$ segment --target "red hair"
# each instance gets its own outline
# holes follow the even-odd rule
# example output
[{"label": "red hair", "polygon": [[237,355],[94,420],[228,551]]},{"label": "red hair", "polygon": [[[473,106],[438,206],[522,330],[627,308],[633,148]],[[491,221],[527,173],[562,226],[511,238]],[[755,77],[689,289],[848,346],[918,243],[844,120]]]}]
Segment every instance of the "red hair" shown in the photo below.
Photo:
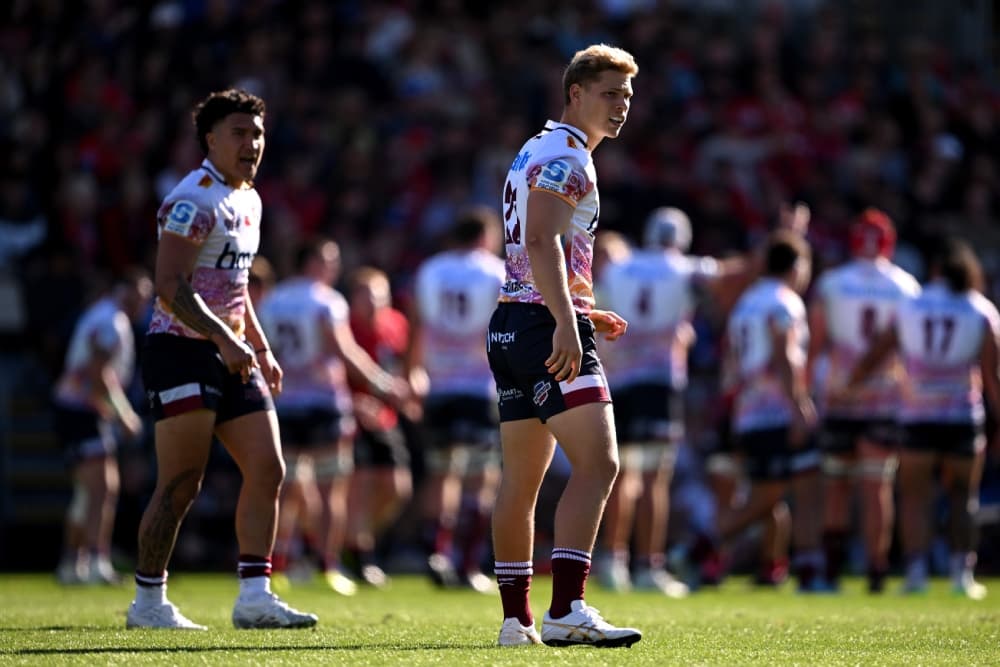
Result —
[{"label": "red hair", "polygon": [[851,226],[849,233],[849,245],[852,256],[873,258],[879,256],[889,258],[893,255],[896,239],[896,233],[892,221],[887,214],[875,208],[867,208],[859,215]]}]

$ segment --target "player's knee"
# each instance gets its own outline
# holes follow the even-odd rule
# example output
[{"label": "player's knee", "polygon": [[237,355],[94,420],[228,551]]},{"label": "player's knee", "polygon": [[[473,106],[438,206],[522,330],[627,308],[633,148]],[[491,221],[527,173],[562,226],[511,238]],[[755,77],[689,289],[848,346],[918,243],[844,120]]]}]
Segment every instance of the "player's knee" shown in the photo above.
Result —
[{"label": "player's knee", "polygon": [[853,462],[848,458],[841,456],[831,454],[823,455],[821,466],[822,472],[824,476],[832,481],[844,480],[851,476],[854,470]]},{"label": "player's knee", "polygon": [[426,453],[425,462],[428,471],[434,473],[442,475],[461,475],[466,471],[468,459],[468,450],[464,447],[445,447],[431,449]]},{"label": "player's knee", "polygon": [[618,457],[613,455],[596,457],[592,464],[592,470],[594,474],[604,481],[609,492],[617,477],[621,468]]},{"label": "player's knee", "polygon": [[314,473],[315,477],[318,482],[330,482],[336,479],[349,476],[354,471],[354,463],[351,453],[347,451],[338,451],[317,455],[314,459]]},{"label": "player's knee", "polygon": [[257,462],[254,477],[258,480],[260,484],[277,489],[281,486],[285,478],[286,473],[286,469],[284,461],[281,456],[275,456],[263,461]]},{"label": "player's knee", "polygon": [[891,483],[895,478],[898,467],[898,458],[892,456],[887,457],[867,458],[861,460],[857,465],[854,471],[855,476],[863,481],[880,483]]}]

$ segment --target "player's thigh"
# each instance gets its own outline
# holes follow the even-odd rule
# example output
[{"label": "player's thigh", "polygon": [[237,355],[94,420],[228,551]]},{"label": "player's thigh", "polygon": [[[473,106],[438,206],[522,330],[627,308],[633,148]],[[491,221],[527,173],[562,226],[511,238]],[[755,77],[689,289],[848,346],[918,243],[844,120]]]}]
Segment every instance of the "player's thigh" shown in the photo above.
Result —
[{"label": "player's thigh", "polygon": [[901,492],[912,494],[923,494],[932,484],[934,469],[937,459],[937,455],[931,451],[914,449],[904,449],[900,455],[899,480]]},{"label": "player's thigh", "polygon": [[539,487],[555,452],[555,441],[549,429],[536,418],[502,422],[500,427],[503,465],[503,484],[508,487],[513,485],[530,489]]},{"label": "player's thigh", "polygon": [[215,420],[215,413],[208,410],[196,410],[159,420],[155,424],[155,445],[159,480],[173,480],[177,475],[192,470],[197,470],[200,474],[206,466],[211,446]]},{"label": "player's thigh", "polygon": [[618,465],[618,455],[612,404],[604,402],[595,402],[580,405],[550,417],[547,421],[547,425],[565,452],[567,457],[574,468],[589,467],[596,465]]},{"label": "player's thigh", "polygon": [[274,410],[262,410],[237,417],[216,426],[215,433],[241,470],[245,479],[250,475],[274,476],[280,481],[284,474],[284,464],[281,453],[277,419]]},{"label": "player's thigh", "polygon": [[96,496],[102,495],[106,492],[108,484],[108,469],[114,458],[105,456],[97,456],[85,459],[78,463],[75,469],[75,477],[87,490],[89,494]]}]

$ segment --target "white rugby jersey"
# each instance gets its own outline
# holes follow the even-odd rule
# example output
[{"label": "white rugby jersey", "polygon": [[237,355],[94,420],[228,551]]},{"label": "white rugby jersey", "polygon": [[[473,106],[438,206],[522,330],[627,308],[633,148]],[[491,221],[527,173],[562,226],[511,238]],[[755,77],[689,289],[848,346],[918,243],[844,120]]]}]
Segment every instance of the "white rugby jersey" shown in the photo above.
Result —
[{"label": "white rugby jersey", "polygon": [[689,325],[695,305],[694,290],[697,282],[718,275],[718,264],[713,258],[685,256],[679,252],[661,251],[636,251],[625,261],[609,265],[603,274],[599,288],[602,300],[601,307],[616,312],[628,322],[628,341],[601,342],[601,356],[611,388],[643,383],[656,383],[682,390],[687,384],[687,346],[678,345],[679,326]]},{"label": "white rugby jersey", "polygon": [[504,282],[505,272],[503,260],[486,249],[444,251],[428,259],[419,269],[416,277],[415,300],[423,330],[424,364],[430,383],[429,395],[460,394],[488,398],[495,398],[496,390],[486,351],[486,335],[490,319],[495,308],[498,291]]},{"label": "white rugby jersey", "polygon": [[727,333],[730,352],[733,356],[737,385],[732,420],[734,432],[738,433],[785,426],[791,422],[793,408],[782,387],[780,378],[774,367],[771,326],[775,326],[782,331],[794,330],[798,345],[792,361],[793,368],[804,368],[809,333],[805,307],[801,297],[785,283],[773,278],[763,278],[750,287],[738,300],[729,318]]},{"label": "white rugby jersey", "polygon": [[[195,292],[201,296],[210,310],[242,337],[244,332],[245,292],[250,267],[260,243],[261,199],[254,188],[235,189],[225,183],[225,178],[209,160],[205,159],[199,168],[192,171],[167,195],[157,214],[158,236],[167,233],[177,234],[202,247],[190,280]],[[169,333],[191,338],[205,338],[181,322],[158,297],[149,329],[149,333]]]},{"label": "white rugby jersey", "polygon": [[571,223],[563,238],[569,289],[574,309],[580,313],[588,313],[594,306],[592,267],[594,237],[598,221],[599,207],[596,172],[587,143],[587,136],[575,126],[549,120],[544,129],[525,143],[512,163],[504,187],[502,210],[505,227],[506,259],[506,281],[500,291],[500,302],[545,303],[534,285],[528,254],[524,243],[528,192],[543,190],[561,198],[574,207]]},{"label": "white rugby jersey", "polygon": [[982,382],[979,356],[984,335],[1000,336],[1000,316],[994,304],[975,290],[956,295],[944,283],[935,281],[929,284],[920,296],[906,301],[899,307],[897,331],[908,378],[903,390],[900,419],[905,422],[982,423],[985,417],[982,393]]},{"label": "white rugby jersey", "polygon": [[[884,258],[873,260],[857,259],[824,273],[817,281],[816,296],[824,306],[829,350],[828,373],[823,384],[825,391],[844,386],[852,369],[867,350],[875,336],[893,324],[899,304],[905,299],[920,293],[920,285],[912,275]],[[825,415],[845,418],[883,418],[893,416],[898,408],[900,373],[896,360],[892,359],[884,364],[855,392],[845,399],[838,399],[836,403],[827,400],[824,394],[819,397]]]},{"label": "white rugby jersey", "polygon": [[351,408],[351,393],[347,383],[346,368],[341,358],[328,349],[324,332],[335,326],[348,323],[349,313],[347,300],[333,288],[304,277],[295,277],[280,282],[267,295],[257,310],[259,320],[274,354],[283,369],[283,391],[275,400],[278,411],[291,408],[333,407],[346,414]]},{"label": "white rugby jersey", "polygon": [[91,409],[91,393],[93,389],[86,376],[85,369],[91,361],[95,347],[110,356],[110,365],[121,385],[126,386],[131,382],[135,361],[135,342],[130,319],[112,298],[106,297],[96,302],[83,313],[75,326],[66,354],[63,372],[56,384],[55,397],[60,404]]}]

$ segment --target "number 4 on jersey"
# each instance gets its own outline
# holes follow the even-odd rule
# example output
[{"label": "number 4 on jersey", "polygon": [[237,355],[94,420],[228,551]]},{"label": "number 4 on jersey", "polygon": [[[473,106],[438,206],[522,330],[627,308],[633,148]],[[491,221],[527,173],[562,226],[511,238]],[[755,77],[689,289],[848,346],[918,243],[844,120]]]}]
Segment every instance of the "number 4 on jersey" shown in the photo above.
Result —
[{"label": "number 4 on jersey", "polygon": [[504,198],[504,204],[505,244],[521,245],[521,224],[516,209],[516,198],[517,194],[515,189],[508,180],[505,185]]}]

